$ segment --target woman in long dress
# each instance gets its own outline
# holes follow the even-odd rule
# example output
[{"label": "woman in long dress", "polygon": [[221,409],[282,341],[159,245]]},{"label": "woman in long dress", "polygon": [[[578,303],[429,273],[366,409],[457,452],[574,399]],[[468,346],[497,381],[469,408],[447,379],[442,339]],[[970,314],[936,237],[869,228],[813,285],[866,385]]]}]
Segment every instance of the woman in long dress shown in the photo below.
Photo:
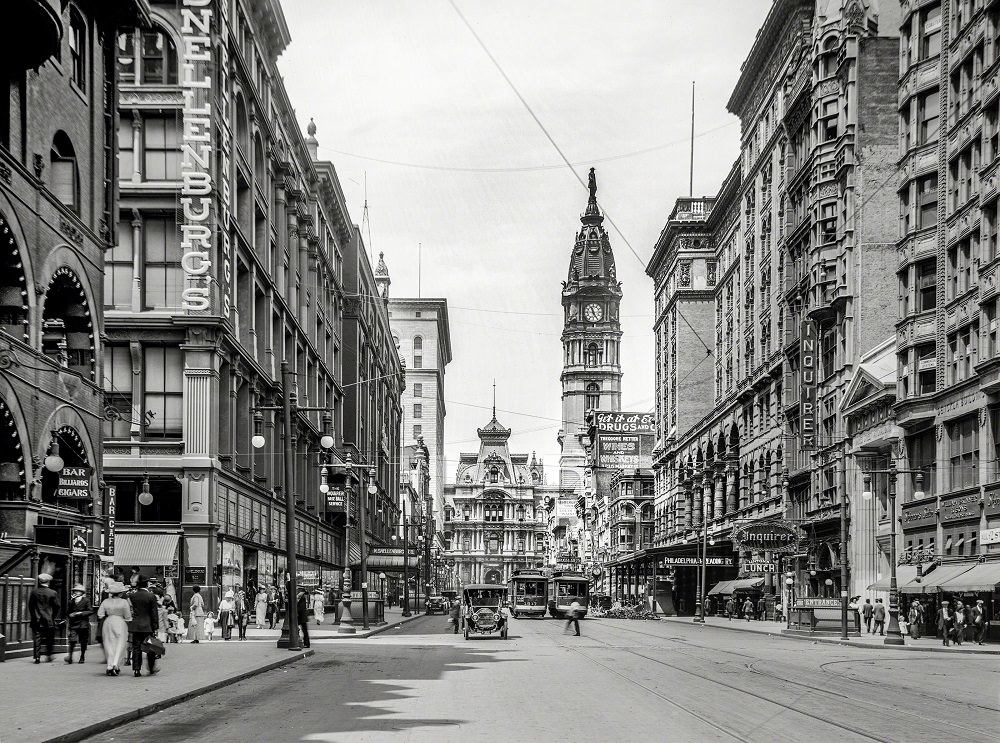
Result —
[{"label": "woman in long dress", "polygon": [[324,618],[325,605],[324,594],[320,589],[316,589],[313,594],[312,601],[312,606],[317,626],[318,625],[322,625]]},{"label": "woman in long dress", "polygon": [[194,643],[199,643],[204,634],[204,621],[205,615],[204,600],[200,593],[200,586],[194,586],[192,589],[193,593],[190,600],[189,622],[188,631],[189,638]]},{"label": "woman in long dress", "polygon": [[128,600],[121,596],[128,588],[123,583],[115,581],[107,587],[108,597],[102,601],[98,609],[98,618],[103,619],[102,632],[102,644],[105,652],[107,665],[106,676],[116,676],[120,674],[120,668],[119,664],[125,652],[128,635],[128,624],[132,619],[131,605]]},{"label": "woman in long dress", "polygon": [[234,592],[228,589],[219,605],[219,620],[218,624],[221,629],[222,636],[225,641],[231,640],[231,632],[235,622],[235,609]]},{"label": "woman in long dress", "polygon": [[262,629],[266,620],[266,615],[268,603],[266,591],[262,585],[256,595],[255,610],[255,620],[257,629]]}]

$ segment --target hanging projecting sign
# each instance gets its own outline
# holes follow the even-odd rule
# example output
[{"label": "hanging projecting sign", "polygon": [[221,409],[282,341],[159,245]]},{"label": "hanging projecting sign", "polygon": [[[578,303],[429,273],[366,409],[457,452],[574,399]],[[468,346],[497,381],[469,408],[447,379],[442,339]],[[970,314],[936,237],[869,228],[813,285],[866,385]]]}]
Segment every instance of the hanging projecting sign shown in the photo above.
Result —
[{"label": "hanging projecting sign", "polygon": [[346,509],[346,493],[344,488],[337,488],[331,487],[326,494],[326,511],[329,513],[343,513]]},{"label": "hanging projecting sign", "polygon": [[107,486],[107,496],[106,533],[107,537],[106,550],[107,555],[112,556],[115,554],[116,505],[116,486]]},{"label": "hanging projecting sign", "polygon": [[740,550],[761,551],[768,551],[780,553],[792,553],[798,549],[799,539],[797,527],[793,524],[782,522],[764,522],[760,523],[745,525],[734,530],[732,538],[735,547]]},{"label": "hanging projecting sign", "polygon": [[91,499],[91,479],[94,469],[90,467],[64,467],[59,474],[59,483],[56,493],[57,497],[71,499]]},{"label": "hanging projecting sign", "polygon": [[801,323],[800,364],[800,450],[814,450],[816,446],[817,369],[817,331],[815,322],[807,319]]}]

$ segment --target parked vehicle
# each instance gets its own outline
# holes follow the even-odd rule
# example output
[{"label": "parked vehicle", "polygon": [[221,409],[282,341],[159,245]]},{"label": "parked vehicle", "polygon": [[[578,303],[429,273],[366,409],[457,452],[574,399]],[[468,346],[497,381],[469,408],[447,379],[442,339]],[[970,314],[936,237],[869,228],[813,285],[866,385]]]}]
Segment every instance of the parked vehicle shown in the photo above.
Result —
[{"label": "parked vehicle", "polygon": [[443,596],[437,595],[432,595],[427,598],[426,607],[426,614],[438,613],[445,614],[448,612],[448,605],[446,600]]},{"label": "parked vehicle", "polygon": [[490,635],[499,632],[501,639],[507,639],[508,633],[507,618],[502,610],[505,600],[506,586],[494,584],[469,584],[462,589],[462,615],[465,639],[468,640],[472,634]]}]

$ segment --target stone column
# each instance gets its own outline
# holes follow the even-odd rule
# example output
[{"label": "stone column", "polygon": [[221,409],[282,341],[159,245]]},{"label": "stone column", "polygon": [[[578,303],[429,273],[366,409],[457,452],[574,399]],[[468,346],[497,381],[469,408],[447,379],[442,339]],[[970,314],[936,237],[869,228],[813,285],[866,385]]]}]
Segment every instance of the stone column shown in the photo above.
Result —
[{"label": "stone column", "polygon": [[738,504],[737,497],[738,499],[737,491],[739,480],[739,471],[738,466],[730,466],[727,470],[727,501],[726,512],[733,513],[737,510]]},{"label": "stone column", "polygon": [[722,470],[718,468],[714,475],[714,517],[719,518],[723,516],[725,512],[724,493],[725,476]]},{"label": "stone column", "polygon": [[694,496],[693,488],[691,483],[687,482],[684,486],[685,513],[684,524],[684,528],[692,528],[694,524],[693,520],[694,512],[693,504]]},{"label": "stone column", "polygon": [[701,525],[703,516],[703,485],[699,483],[694,486],[693,491],[693,513],[692,524],[695,528]]},{"label": "stone column", "polygon": [[142,241],[142,220],[139,210],[133,210],[131,223],[133,258],[133,273],[132,290],[130,300],[132,312],[142,312],[142,257],[145,252],[141,249]]}]

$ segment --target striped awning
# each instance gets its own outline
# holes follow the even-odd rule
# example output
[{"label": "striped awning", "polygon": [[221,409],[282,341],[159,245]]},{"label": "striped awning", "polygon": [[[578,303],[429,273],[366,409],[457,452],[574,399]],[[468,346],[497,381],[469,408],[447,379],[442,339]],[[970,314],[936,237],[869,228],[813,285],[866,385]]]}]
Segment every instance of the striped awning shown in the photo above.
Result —
[{"label": "striped awning", "polygon": [[[943,590],[947,591],[954,590],[958,590],[958,581],[955,580],[972,569],[973,564],[967,563],[960,564],[942,565],[938,567],[928,576],[923,579],[919,592],[924,594],[933,593]],[[956,588],[946,588],[945,586],[950,583]],[[914,588],[910,592],[917,592]]]},{"label": "striped awning", "polygon": [[177,552],[180,533],[125,532],[115,532],[115,545],[114,564],[143,567],[167,566],[173,564],[177,557]]},{"label": "striped awning", "polygon": [[734,581],[731,590],[732,592],[739,591],[744,591],[757,589],[763,586],[764,582],[764,577],[754,577],[750,578],[738,579]]},{"label": "striped awning", "polygon": [[947,592],[994,592],[1000,583],[1000,562],[996,562],[975,565],[968,571],[939,583],[938,589]]}]

